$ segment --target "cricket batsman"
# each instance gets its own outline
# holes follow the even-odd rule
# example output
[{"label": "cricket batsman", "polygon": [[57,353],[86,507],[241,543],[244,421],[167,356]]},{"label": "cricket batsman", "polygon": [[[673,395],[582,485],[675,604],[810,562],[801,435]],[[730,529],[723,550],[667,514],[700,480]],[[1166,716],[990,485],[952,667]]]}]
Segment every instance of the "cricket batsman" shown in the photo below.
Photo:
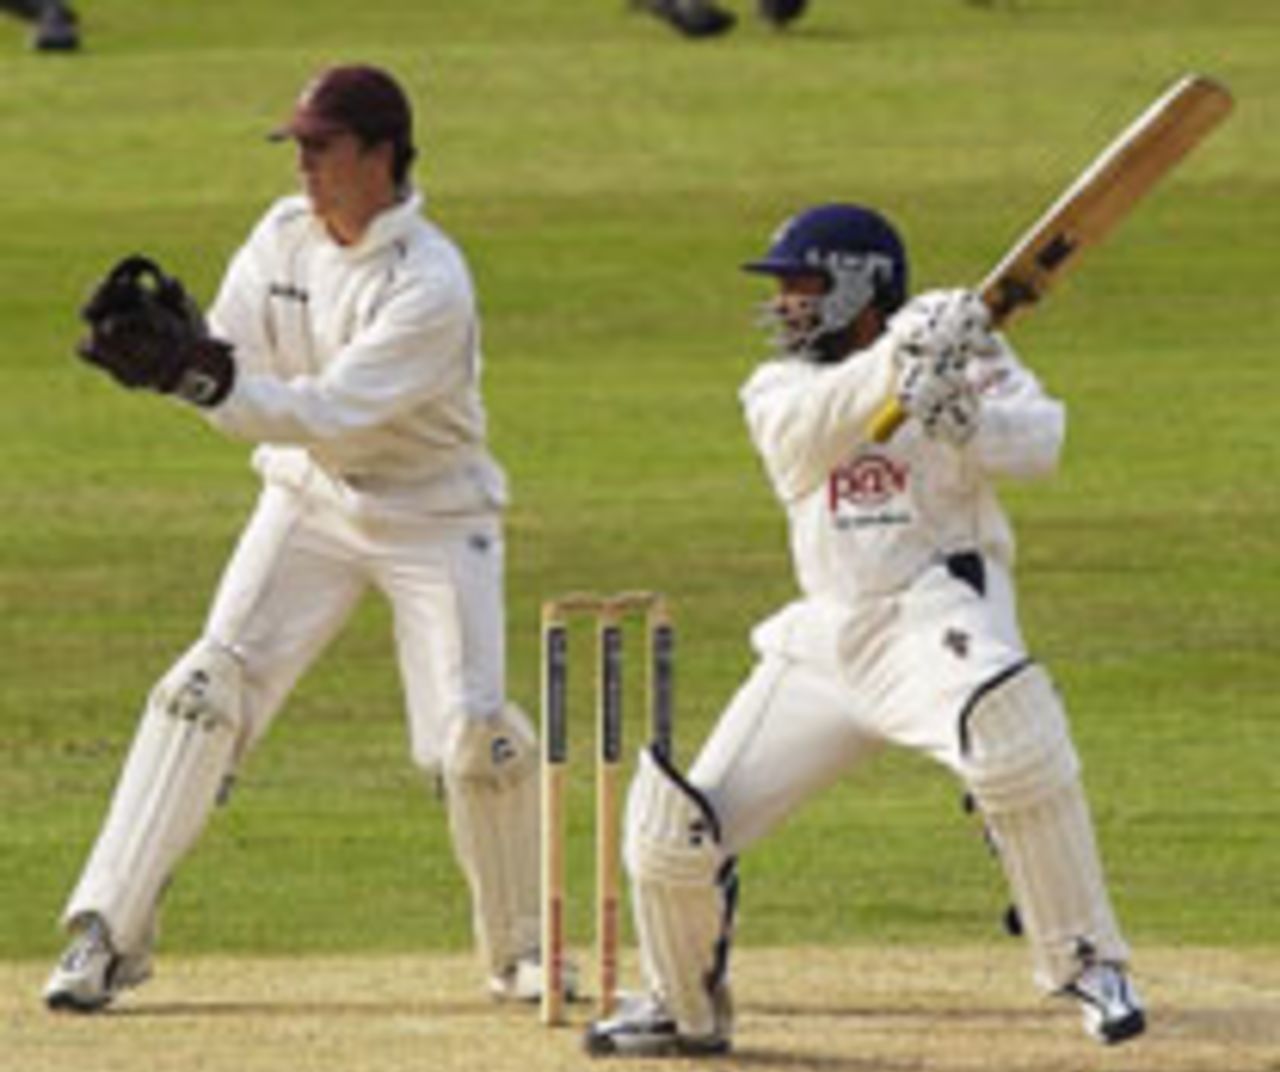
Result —
[{"label": "cricket batsman", "polygon": [[[1054,471],[1064,439],[1064,410],[991,327],[987,308],[973,291],[931,291],[907,302],[908,263],[902,241],[885,217],[855,204],[809,207],[783,224],[762,257],[744,267],[775,279],[778,292],[768,306],[777,353],[757,369],[740,392],[746,423],[786,517],[799,596],[754,629],[755,667],[728,705],[685,778],[654,749],[644,750],[628,799],[625,848],[646,989],[624,998],[617,1016],[591,1024],[584,1042],[592,1055],[714,1055],[729,1051],[732,1033],[728,959],[737,886],[735,860],[812,797],[890,744],[918,750],[954,773],[974,800],[998,850],[1031,953],[1035,981],[1046,991],[1078,1001],[1088,1033],[1108,1044],[1142,1033],[1145,1011],[1127,973],[1129,952],[1111,908],[1063,703],[1046,670],[1027,653],[1015,610],[1013,532],[995,494],[996,480],[1038,478]],[[879,444],[869,431],[876,413],[895,398],[909,418],[894,438]]]},{"label": "cricket batsman", "polygon": [[362,64],[329,67],[308,84],[276,138],[293,143],[301,192],[274,203],[233,258],[206,321],[180,283],[144,256],[124,259],[106,278],[83,311],[90,328],[80,355],[126,387],[163,393],[204,417],[216,430],[257,446],[252,459],[264,485],[197,639],[152,689],[99,837],[62,916],[74,937],[43,991],[50,1008],[77,1011],[98,1010],[149,976],[161,894],[299,679],[341,627],[364,592],[375,588],[391,605],[413,762],[444,786],[454,850],[471,888],[474,930],[490,991],[498,998],[539,998],[537,746],[530,721],[505,695],[503,561],[504,472],[488,449],[481,391],[480,331],[472,280],[458,246],[427,217],[409,174],[415,152],[410,101],[389,72]]}]

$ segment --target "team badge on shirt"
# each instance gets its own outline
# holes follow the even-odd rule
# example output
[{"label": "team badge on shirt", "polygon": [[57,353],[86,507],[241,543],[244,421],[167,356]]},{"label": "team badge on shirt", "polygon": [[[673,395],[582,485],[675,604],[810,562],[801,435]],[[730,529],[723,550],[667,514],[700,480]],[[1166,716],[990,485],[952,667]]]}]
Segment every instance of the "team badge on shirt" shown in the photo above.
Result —
[{"label": "team badge on shirt", "polygon": [[949,628],[944,633],[942,639],[942,645],[959,659],[966,659],[970,654],[972,639],[969,633],[957,628]]}]

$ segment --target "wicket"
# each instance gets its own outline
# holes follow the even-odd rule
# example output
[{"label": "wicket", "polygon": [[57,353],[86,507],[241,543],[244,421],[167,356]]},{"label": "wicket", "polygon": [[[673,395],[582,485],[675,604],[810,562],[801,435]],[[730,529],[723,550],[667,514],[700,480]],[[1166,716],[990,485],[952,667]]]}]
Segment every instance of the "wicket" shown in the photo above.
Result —
[{"label": "wicket", "polygon": [[599,988],[598,1007],[601,1018],[612,1013],[617,988],[620,923],[620,834],[618,813],[623,733],[623,621],[629,616],[642,616],[648,638],[647,697],[652,743],[667,756],[671,755],[674,669],[674,631],[666,598],[658,592],[635,591],[614,594],[572,593],[546,601],[542,608],[541,637],[542,661],[541,690],[542,751],[541,782],[541,911],[542,951],[545,974],[541,1008],[542,1021],[549,1026],[564,1023],[565,897],[565,831],[564,798],[569,749],[568,718],[568,622],[574,615],[594,618],[597,643],[596,704],[596,800],[595,819],[596,865],[595,933]]}]

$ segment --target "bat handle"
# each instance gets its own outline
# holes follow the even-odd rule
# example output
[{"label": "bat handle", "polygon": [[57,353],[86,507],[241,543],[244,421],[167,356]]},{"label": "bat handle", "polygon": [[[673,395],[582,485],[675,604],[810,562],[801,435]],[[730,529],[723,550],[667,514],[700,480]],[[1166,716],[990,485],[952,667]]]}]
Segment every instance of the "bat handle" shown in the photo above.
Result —
[{"label": "bat handle", "polygon": [[888,441],[905,421],[908,416],[896,398],[885,403],[872,419],[869,429],[871,441],[878,443],[883,443]]}]

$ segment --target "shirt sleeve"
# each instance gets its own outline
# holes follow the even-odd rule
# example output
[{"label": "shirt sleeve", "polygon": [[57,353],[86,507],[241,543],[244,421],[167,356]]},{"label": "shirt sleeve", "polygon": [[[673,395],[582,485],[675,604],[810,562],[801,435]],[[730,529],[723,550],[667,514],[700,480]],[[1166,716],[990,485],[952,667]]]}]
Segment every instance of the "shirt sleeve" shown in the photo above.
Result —
[{"label": "shirt sleeve", "polygon": [[826,481],[831,468],[859,444],[866,441],[871,420],[894,393],[896,374],[890,346],[879,342],[835,365],[814,365],[795,360],[772,361],[760,367],[742,389],[741,398],[749,430],[779,496],[785,501],[798,499]]},{"label": "shirt sleeve", "polygon": [[[285,379],[251,372],[239,377],[226,402],[208,413],[211,421],[230,435],[252,441],[302,445],[330,442],[377,427],[437,396],[450,393],[476,375],[475,317],[468,285],[442,268],[392,282],[376,313],[337,354],[321,373]],[[261,335],[251,311],[239,308],[233,287],[218,307],[214,325],[225,326],[238,352],[260,343]],[[233,266],[230,273],[253,273],[251,258]],[[250,370],[256,366],[249,353],[243,365]]]},{"label": "shirt sleeve", "polygon": [[1057,469],[1065,438],[1065,405],[1047,394],[1034,374],[1022,364],[1002,336],[997,336],[999,351],[995,356],[974,361],[972,368],[982,405],[982,416],[978,430],[969,448],[979,468],[989,476],[1029,479],[1050,474]]}]

